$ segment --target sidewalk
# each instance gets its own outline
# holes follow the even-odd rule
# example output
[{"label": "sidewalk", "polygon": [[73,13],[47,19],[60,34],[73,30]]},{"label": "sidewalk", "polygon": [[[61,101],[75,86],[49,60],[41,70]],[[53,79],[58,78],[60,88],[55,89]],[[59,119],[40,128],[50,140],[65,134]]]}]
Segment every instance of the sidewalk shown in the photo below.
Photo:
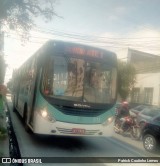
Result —
[{"label": "sidewalk", "polygon": [[[7,131],[6,136],[5,138],[0,138],[0,157],[9,157],[9,140],[8,133]],[[6,117],[7,109],[6,105],[4,103],[4,109],[2,110],[0,110],[0,126],[5,128],[6,130],[7,128],[7,121]]]}]

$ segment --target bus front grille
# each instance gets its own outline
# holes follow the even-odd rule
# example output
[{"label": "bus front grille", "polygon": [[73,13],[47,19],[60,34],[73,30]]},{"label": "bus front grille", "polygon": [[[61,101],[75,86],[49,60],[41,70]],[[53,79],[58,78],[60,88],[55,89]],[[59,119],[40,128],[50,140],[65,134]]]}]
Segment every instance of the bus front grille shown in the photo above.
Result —
[{"label": "bus front grille", "polygon": [[56,108],[63,113],[67,115],[80,116],[91,117],[95,117],[100,115],[106,112],[106,110],[97,109],[93,110],[95,109],[84,109],[69,107],[65,106],[61,106],[55,105]]}]

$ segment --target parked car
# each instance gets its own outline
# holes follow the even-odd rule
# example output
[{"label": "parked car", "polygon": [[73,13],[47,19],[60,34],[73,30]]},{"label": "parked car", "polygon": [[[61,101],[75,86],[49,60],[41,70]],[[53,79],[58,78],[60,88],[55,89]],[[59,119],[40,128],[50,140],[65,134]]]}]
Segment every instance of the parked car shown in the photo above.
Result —
[{"label": "parked car", "polygon": [[149,105],[139,105],[135,107],[130,109],[130,113],[131,112],[137,115],[143,110],[148,107],[152,107]]},{"label": "parked car", "polygon": [[146,122],[157,116],[160,112],[160,108],[154,107],[148,107],[144,109],[137,115],[137,122],[142,129],[145,123]]},{"label": "parked car", "polygon": [[153,118],[149,121],[145,123],[144,128],[142,130],[142,135],[143,145],[146,150],[152,152],[156,150],[160,147],[160,113],[159,115]]}]

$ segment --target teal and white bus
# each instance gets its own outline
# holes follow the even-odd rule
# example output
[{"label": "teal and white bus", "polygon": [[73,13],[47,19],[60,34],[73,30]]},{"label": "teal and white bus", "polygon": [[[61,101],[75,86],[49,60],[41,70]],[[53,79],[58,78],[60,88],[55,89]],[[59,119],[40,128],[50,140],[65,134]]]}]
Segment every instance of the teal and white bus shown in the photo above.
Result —
[{"label": "teal and white bus", "polygon": [[82,136],[111,136],[113,131],[113,123],[115,110],[114,107],[116,102],[117,76],[117,59],[116,54],[106,50],[85,45],[68,42],[51,40],[44,45],[17,70],[13,74],[13,83],[14,87],[13,100],[13,104],[14,110],[17,110],[24,120],[26,130],[30,130],[34,133],[49,135]]}]

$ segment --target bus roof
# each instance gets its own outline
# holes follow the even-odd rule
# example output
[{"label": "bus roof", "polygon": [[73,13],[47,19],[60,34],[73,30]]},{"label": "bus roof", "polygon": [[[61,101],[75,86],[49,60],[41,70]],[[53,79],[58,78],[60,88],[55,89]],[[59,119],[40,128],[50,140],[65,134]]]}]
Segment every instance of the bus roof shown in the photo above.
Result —
[{"label": "bus roof", "polygon": [[76,42],[69,41],[57,40],[50,40],[48,41],[43,45],[46,46],[50,44],[55,44],[53,43],[60,45],[73,45],[82,47],[87,48],[100,50],[106,52],[108,54],[116,55],[114,52],[107,50],[103,48],[101,48],[94,46],[89,45]]},{"label": "bus roof", "polygon": [[42,53],[47,51],[48,52],[53,51],[51,50],[55,49],[55,45],[56,46],[56,50],[61,51],[61,52],[65,49],[63,48],[70,47],[78,47],[90,50],[97,50],[102,52],[109,56],[112,59],[116,59],[116,55],[115,53],[101,48],[95,47],[92,46],[79,43],[70,42],[70,41],[54,40],[50,40],[48,41],[41,47],[30,57],[21,65],[19,69],[28,61],[31,59],[33,58],[31,57],[38,56]]}]

